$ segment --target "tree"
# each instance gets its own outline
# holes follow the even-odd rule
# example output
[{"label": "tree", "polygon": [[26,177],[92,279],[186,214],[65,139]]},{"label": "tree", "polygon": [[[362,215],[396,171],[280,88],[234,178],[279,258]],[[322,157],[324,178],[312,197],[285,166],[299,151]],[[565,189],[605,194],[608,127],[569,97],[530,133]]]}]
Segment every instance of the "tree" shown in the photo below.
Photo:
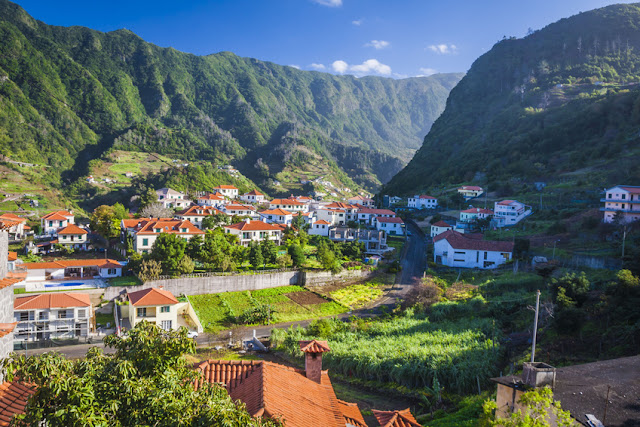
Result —
[{"label": "tree", "polygon": [[18,416],[18,425],[46,425],[52,427],[79,425],[104,426],[194,426],[198,425],[219,426],[276,426],[276,422],[250,416],[243,404],[233,402],[223,387],[203,381],[197,390],[193,384],[200,374],[185,360],[184,353],[195,353],[195,342],[187,337],[186,327],[176,331],[165,331],[144,320],[129,331],[126,338],[110,335],[104,339],[106,346],[116,349],[115,354],[107,355],[98,347],[91,348],[84,359],[70,360],[60,353],[51,352],[38,356],[15,356],[2,362],[9,379],[17,378],[35,386],[36,392],[28,404],[25,413]]},{"label": "tree", "polygon": [[94,211],[90,218],[90,228],[101,235],[106,239],[108,244],[109,239],[117,237],[120,235],[122,219],[128,218],[128,212],[121,203],[117,203],[113,206],[105,205],[98,206]]},{"label": "tree", "polygon": [[203,246],[204,240],[200,235],[194,235],[188,242],[185,251],[188,256],[193,260],[197,260],[202,261],[204,257],[204,250]]},{"label": "tree", "polygon": [[143,211],[146,208],[158,202],[158,196],[156,192],[153,188],[149,188],[141,194],[140,199],[139,212]]},{"label": "tree", "polygon": [[495,413],[497,406],[495,400],[487,400],[483,406],[485,425],[491,426],[510,427],[548,427],[551,425],[549,420],[552,416],[557,419],[557,426],[561,427],[578,426],[572,419],[569,411],[562,410],[559,402],[553,400],[553,393],[550,387],[545,387],[532,390],[523,394],[518,401],[519,405],[523,409],[512,412],[508,418],[497,418]]},{"label": "tree", "polygon": [[230,219],[228,215],[221,213],[215,213],[205,217],[202,222],[202,227],[205,229],[213,229],[220,226],[228,224]]},{"label": "tree", "polygon": [[262,253],[262,249],[260,245],[254,242],[252,242],[250,246],[249,255],[249,261],[252,266],[256,269],[260,267],[264,263],[264,259]]},{"label": "tree", "polygon": [[275,242],[269,239],[266,239],[261,242],[261,247],[263,259],[265,264],[269,263],[270,264],[274,264],[277,262],[278,254],[278,250],[275,244]]},{"label": "tree", "polygon": [[568,273],[559,279],[552,279],[551,284],[556,300],[560,292],[564,292],[563,293],[563,297],[576,301],[580,305],[586,300],[587,294],[590,288],[590,283],[584,272],[577,276],[575,273]]},{"label": "tree", "polygon": [[140,211],[141,217],[146,218],[171,218],[174,216],[174,212],[172,209],[164,207],[161,203],[155,203],[146,207]]},{"label": "tree", "polygon": [[156,260],[162,263],[163,269],[166,272],[177,270],[178,262],[184,257],[187,244],[185,240],[175,234],[165,233],[160,233],[160,234],[153,244],[151,252],[151,258]]},{"label": "tree", "polygon": [[322,240],[317,248],[317,252],[316,256],[318,260],[322,265],[323,269],[331,271],[334,273],[338,272],[342,269],[341,265],[338,260],[335,253],[330,249],[326,241]]},{"label": "tree", "polygon": [[185,274],[189,274],[193,272],[195,268],[195,265],[191,258],[187,255],[184,255],[180,261],[178,262],[177,269],[180,273]]},{"label": "tree", "polygon": [[140,267],[138,273],[138,278],[144,283],[148,281],[157,279],[162,272],[162,264],[156,260],[150,259],[145,259],[140,263]]},{"label": "tree", "polygon": [[304,264],[306,258],[303,250],[301,246],[297,244],[291,244],[288,249],[288,253],[292,260],[293,266],[299,268]]}]

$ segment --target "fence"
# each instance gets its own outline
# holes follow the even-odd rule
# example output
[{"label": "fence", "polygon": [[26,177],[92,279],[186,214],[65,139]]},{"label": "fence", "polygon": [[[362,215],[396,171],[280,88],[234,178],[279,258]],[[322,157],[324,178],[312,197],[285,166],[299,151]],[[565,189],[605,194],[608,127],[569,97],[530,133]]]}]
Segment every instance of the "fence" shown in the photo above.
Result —
[{"label": "fence", "polygon": [[246,271],[238,272],[240,271],[226,272],[216,272],[196,273],[184,274],[179,276],[165,275],[161,275],[155,280],[169,280],[176,279],[199,278],[204,278],[226,276],[249,275],[256,275],[273,273],[290,272],[297,271],[297,269],[271,269],[267,270],[258,270]]}]

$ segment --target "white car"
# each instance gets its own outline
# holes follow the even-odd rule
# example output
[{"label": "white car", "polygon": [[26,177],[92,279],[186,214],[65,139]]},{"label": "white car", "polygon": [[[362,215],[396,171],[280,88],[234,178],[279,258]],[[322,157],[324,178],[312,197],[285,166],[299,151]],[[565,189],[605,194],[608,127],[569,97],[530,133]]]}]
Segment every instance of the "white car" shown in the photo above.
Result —
[{"label": "white car", "polygon": [[188,338],[194,339],[198,337],[198,332],[196,331],[189,331],[187,335]]}]

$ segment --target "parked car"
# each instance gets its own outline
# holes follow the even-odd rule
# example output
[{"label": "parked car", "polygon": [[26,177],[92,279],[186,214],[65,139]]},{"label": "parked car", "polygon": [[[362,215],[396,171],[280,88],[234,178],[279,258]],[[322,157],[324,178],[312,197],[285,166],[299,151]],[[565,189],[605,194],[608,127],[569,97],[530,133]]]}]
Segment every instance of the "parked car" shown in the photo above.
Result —
[{"label": "parked car", "polygon": [[187,335],[188,338],[194,339],[198,337],[198,332],[196,331],[189,331]]}]

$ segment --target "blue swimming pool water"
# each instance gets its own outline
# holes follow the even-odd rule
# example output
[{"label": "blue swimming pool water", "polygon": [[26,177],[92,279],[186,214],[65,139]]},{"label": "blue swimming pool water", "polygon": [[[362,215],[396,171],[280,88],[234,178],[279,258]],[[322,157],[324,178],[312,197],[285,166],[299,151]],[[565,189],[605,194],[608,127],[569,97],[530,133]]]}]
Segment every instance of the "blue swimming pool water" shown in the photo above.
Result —
[{"label": "blue swimming pool water", "polygon": [[50,284],[45,284],[46,289],[47,288],[54,287],[75,287],[84,285],[84,283],[80,282],[64,282],[66,283]]}]

